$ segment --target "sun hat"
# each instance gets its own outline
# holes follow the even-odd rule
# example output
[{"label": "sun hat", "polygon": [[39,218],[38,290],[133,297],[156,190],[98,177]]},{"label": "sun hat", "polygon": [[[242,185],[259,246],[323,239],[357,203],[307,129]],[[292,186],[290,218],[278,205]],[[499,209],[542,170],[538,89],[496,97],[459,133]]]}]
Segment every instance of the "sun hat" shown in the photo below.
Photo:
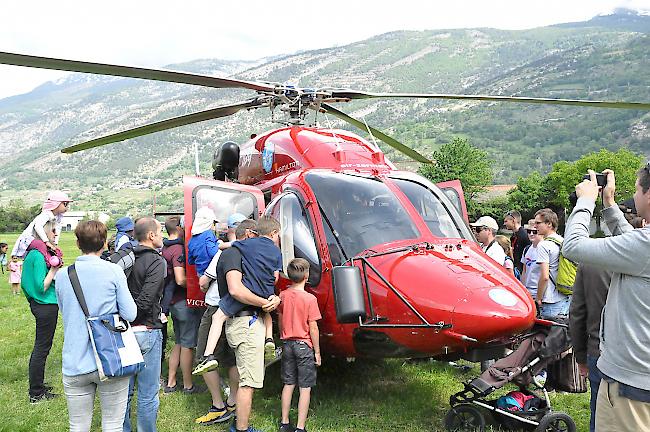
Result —
[{"label": "sun hat", "polygon": [[192,225],[191,234],[196,235],[206,231],[212,228],[217,219],[214,212],[211,208],[207,207],[201,207],[196,211]]},{"label": "sun hat", "polygon": [[42,209],[45,210],[53,210],[57,208],[60,203],[70,202],[74,201],[69,198],[69,197],[65,192],[59,191],[50,191],[46,199],[43,204]]},{"label": "sun hat", "polygon": [[115,225],[118,232],[127,232],[133,230],[134,230],[134,224],[133,220],[129,217],[125,216],[117,220]]}]

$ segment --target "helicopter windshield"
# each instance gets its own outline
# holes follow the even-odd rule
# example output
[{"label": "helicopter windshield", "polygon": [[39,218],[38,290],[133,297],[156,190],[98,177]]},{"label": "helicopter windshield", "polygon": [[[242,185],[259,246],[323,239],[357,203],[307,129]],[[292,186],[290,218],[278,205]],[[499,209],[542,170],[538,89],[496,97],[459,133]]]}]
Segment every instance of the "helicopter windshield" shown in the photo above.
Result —
[{"label": "helicopter windshield", "polygon": [[407,197],[421,216],[433,235],[440,237],[453,238],[463,238],[449,211],[445,207],[438,197],[430,189],[419,183],[403,179],[391,178],[391,179]]},{"label": "helicopter windshield", "polygon": [[[328,222],[337,234],[343,250],[349,258],[377,245],[397,240],[418,238],[419,234],[407,212],[386,184],[378,180],[345,174],[334,173],[310,172],[305,178],[315,194],[320,207],[328,221],[323,222],[329,232]],[[338,246],[330,241],[328,236],[328,243],[330,243],[330,252],[338,250]]]}]

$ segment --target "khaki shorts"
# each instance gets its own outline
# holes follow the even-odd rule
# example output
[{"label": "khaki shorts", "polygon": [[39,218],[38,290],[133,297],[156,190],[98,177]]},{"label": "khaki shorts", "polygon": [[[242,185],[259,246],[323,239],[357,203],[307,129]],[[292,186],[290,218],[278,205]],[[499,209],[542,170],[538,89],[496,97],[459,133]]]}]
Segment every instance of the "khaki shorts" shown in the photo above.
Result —
[{"label": "khaki shorts", "polygon": [[[219,309],[218,306],[210,306],[209,304],[201,319],[200,324],[198,329],[197,346],[195,355],[197,364],[202,361],[212,321],[212,317],[217,310]],[[236,366],[234,352],[228,345],[224,332],[222,332],[219,340],[213,354],[221,367],[229,368]]]},{"label": "khaki shorts", "polygon": [[599,388],[596,406],[596,420],[595,427],[597,432],[646,432],[650,431],[650,403],[632,400],[619,395],[619,382],[609,382],[602,378]]},{"label": "khaki shorts", "polygon": [[258,316],[253,320],[252,316],[228,318],[225,325],[225,332],[229,345],[235,350],[236,363],[240,378],[239,385],[254,388],[262,388],[264,379],[264,349],[266,329],[263,320]]}]

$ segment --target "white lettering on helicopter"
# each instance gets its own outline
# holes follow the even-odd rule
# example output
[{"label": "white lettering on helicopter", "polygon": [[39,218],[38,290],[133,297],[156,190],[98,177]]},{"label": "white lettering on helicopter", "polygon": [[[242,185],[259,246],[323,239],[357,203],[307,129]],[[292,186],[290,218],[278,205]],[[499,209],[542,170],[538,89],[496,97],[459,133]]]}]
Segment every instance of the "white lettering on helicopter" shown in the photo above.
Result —
[{"label": "white lettering on helicopter", "polygon": [[242,154],[242,166],[246,167],[250,167],[252,160],[252,153]]},{"label": "white lettering on helicopter", "polygon": [[275,172],[279,174],[280,173],[284,172],[297,167],[297,163],[294,161],[282,166],[275,169]]}]

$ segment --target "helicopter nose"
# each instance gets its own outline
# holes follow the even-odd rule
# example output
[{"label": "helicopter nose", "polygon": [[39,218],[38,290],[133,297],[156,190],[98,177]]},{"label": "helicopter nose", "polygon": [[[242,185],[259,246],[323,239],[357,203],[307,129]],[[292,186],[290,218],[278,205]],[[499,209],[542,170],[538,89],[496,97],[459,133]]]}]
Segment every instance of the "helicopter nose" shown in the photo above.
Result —
[{"label": "helicopter nose", "polygon": [[485,342],[521,332],[531,327],[535,317],[534,303],[525,288],[514,285],[500,285],[480,288],[469,291],[457,303],[452,313],[452,328],[454,332],[471,337],[480,341]]}]

